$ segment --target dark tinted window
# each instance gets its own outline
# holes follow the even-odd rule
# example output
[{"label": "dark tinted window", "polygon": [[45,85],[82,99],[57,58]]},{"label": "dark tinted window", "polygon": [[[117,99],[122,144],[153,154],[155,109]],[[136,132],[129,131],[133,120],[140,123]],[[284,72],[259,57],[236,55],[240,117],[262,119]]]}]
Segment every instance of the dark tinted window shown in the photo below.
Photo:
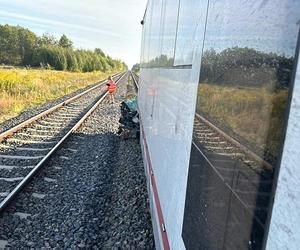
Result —
[{"label": "dark tinted window", "polygon": [[288,102],[288,96],[292,81],[291,77],[295,62],[294,57],[299,29],[300,11],[300,2],[291,0],[256,1],[226,0],[210,0],[209,5],[198,93],[197,110],[194,126],[194,137],[190,162],[183,232],[183,238],[187,249],[261,249],[266,228],[267,217],[270,212],[271,191],[274,180],[274,171],[280,157],[284,132],[284,118]]}]

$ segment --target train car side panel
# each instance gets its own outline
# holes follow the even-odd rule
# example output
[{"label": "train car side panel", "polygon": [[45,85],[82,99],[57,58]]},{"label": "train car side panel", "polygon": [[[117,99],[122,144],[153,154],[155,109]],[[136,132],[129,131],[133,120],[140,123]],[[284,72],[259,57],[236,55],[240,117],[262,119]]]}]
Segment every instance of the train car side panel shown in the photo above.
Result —
[{"label": "train car side panel", "polygon": [[[148,62],[148,65],[142,66],[138,100],[142,124],[144,130],[149,152],[151,158],[154,176],[167,236],[171,249],[185,249],[181,234],[185,199],[187,175],[191,144],[194,115],[202,49],[202,44],[207,6],[207,1],[181,1],[181,7],[179,13],[176,4],[180,2],[165,0],[163,4],[161,22],[157,20],[149,26],[144,28],[144,33],[150,27],[151,31],[147,39],[147,32],[144,41],[144,48],[149,40],[150,42],[149,53],[145,52],[141,60],[141,64]],[[156,220],[154,231],[161,229]],[[177,16],[181,17],[181,21],[177,25]],[[154,221],[158,218],[157,212],[153,217]],[[149,197],[154,197],[152,188]],[[165,246],[160,242],[156,241],[159,246]],[[152,14],[152,18],[160,18]],[[177,59],[174,63],[174,54]],[[176,30],[178,25],[181,30]],[[153,204],[157,205],[154,198]],[[159,29],[156,23],[160,23]],[[154,42],[154,48],[150,47]],[[150,22],[147,18],[146,24]],[[189,31],[188,27],[193,27]],[[161,241],[162,237],[157,240]]]},{"label": "train car side panel", "polygon": [[[298,65],[294,87],[289,118],[287,132],[285,141],[281,167],[279,175],[272,216],[270,226],[266,250],[281,249],[289,249],[293,250],[300,249],[300,226],[299,228],[300,220],[300,173],[299,169],[300,155],[300,149],[299,145],[300,139],[300,72],[299,52],[298,55]],[[299,41],[298,42],[298,48],[299,46]]]}]

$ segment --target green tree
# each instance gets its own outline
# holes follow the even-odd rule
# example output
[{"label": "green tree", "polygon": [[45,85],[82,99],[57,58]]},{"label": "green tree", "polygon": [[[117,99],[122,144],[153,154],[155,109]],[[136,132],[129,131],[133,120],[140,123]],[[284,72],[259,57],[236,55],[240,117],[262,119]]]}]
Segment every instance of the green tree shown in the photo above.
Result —
[{"label": "green tree", "polygon": [[36,48],[37,44],[37,36],[32,32],[27,29],[19,28],[18,30],[19,50],[22,60],[22,65],[30,65],[32,64],[32,60],[33,54]]},{"label": "green tree", "polygon": [[22,59],[20,54],[19,53],[18,34],[15,28],[12,27],[8,25],[0,25],[0,63],[5,64],[18,65],[21,63]]},{"label": "green tree", "polygon": [[19,26],[0,25],[0,63],[15,65],[30,65],[31,61],[32,55],[36,46],[37,40],[37,36],[32,32]]},{"label": "green tree", "polygon": [[56,46],[58,43],[57,39],[54,36],[47,33],[44,34],[40,37],[37,39],[38,45],[39,47],[44,46]]},{"label": "green tree", "polygon": [[79,71],[78,62],[77,63],[77,58],[74,51],[70,49],[65,49],[64,53],[67,61],[67,69],[70,71]]},{"label": "green tree", "polygon": [[95,48],[94,53],[95,53],[101,56],[101,57],[105,57],[105,53],[99,48]]},{"label": "green tree", "polygon": [[106,72],[107,71],[109,66],[108,65],[105,57],[101,57],[100,59],[101,65],[101,71]]},{"label": "green tree", "polygon": [[72,48],[73,44],[73,42],[64,34],[63,34],[60,39],[58,43],[59,46],[65,48]]},{"label": "green tree", "polygon": [[48,65],[57,70],[66,70],[68,65],[66,57],[64,53],[64,49],[61,48],[57,46],[42,46],[37,50],[35,55],[34,56],[34,66],[48,66]]}]

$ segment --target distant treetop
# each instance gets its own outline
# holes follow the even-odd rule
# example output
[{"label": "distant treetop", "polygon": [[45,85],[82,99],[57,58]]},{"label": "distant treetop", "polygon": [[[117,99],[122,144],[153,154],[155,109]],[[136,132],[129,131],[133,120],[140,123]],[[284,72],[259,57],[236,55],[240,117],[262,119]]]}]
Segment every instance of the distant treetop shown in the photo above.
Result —
[{"label": "distant treetop", "polygon": [[73,44],[73,42],[68,38],[67,37],[65,34],[63,34],[60,39],[58,43],[59,46],[65,48],[72,48]]}]

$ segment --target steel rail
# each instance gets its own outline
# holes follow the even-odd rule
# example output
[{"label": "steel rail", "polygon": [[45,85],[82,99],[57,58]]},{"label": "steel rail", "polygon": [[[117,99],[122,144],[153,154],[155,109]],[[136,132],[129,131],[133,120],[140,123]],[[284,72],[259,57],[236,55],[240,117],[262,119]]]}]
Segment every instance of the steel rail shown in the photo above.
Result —
[{"label": "steel rail", "polygon": [[132,71],[130,71],[131,73],[132,78],[134,82],[136,88],[138,91],[139,87],[136,79],[137,78],[139,77]]},{"label": "steel rail", "polygon": [[[5,198],[0,204],[0,215],[4,210],[28,182],[41,168],[43,165],[53,154],[69,136],[79,128],[83,123],[93,112],[105,98],[107,96],[108,92],[107,90],[102,93],[102,94],[100,98],[83,116],[65,135],[63,138],[61,138],[59,142],[57,142],[55,146],[49,151],[47,155],[44,156],[38,164],[34,166],[34,167],[10,193]],[[116,82],[117,84],[126,74],[127,76],[127,72],[126,72],[122,74]]]},{"label": "steel rail", "polygon": [[[100,83],[74,96],[44,111],[39,114],[34,116],[15,126],[5,131],[0,134],[0,143],[5,139],[8,137],[12,136],[14,133],[23,128],[26,127],[34,122],[39,119],[51,113],[52,113],[62,107],[76,100],[82,96],[90,92],[95,89],[101,87],[104,83],[105,85],[106,80],[101,80]],[[113,77],[117,77],[121,75],[123,73],[118,73],[113,76]]]},{"label": "steel rail", "polygon": [[252,151],[246,146],[242,144],[236,140],[232,137],[227,134],[219,128],[202,116],[200,114],[196,113],[196,117],[219,134],[220,135],[226,139],[227,141],[243,151],[245,154],[249,156],[263,165],[266,169],[271,170],[273,169],[273,166],[261,157]]}]

